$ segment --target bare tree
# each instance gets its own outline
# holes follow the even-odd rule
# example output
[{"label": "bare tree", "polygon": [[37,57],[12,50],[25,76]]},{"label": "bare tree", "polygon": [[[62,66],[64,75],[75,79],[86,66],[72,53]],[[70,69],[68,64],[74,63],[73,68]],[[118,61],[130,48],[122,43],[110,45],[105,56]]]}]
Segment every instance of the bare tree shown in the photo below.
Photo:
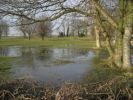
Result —
[{"label": "bare tree", "polygon": [[71,26],[68,26],[66,30],[66,35],[68,38],[69,34],[69,27]]},{"label": "bare tree", "polygon": [[8,29],[9,31],[8,25],[5,21],[1,20],[0,23],[0,40],[2,36],[7,36],[8,34]]},{"label": "bare tree", "polygon": [[89,21],[85,19],[87,18],[81,17],[82,18],[77,17],[77,19],[75,16],[75,18],[71,20],[71,23],[69,27],[70,27],[70,32],[73,36],[77,36],[82,37],[83,36],[87,36],[87,32],[88,30],[87,29],[89,25],[88,26],[89,22]]},{"label": "bare tree", "polygon": [[69,34],[69,29],[70,25],[69,22],[70,24],[69,19],[65,18],[64,19],[61,24],[62,28],[62,32],[65,34],[62,36],[67,36],[68,38]]},{"label": "bare tree", "polygon": [[52,23],[49,21],[44,21],[46,22],[41,22],[37,23],[37,28],[36,32],[41,36],[42,40],[44,40],[44,37],[50,36],[50,35],[52,31]]},{"label": "bare tree", "polygon": [[59,32],[58,38],[59,37],[64,37],[65,36],[64,32]]},{"label": "bare tree", "polygon": [[24,18],[23,17],[20,21],[21,26],[20,26],[19,30],[20,29],[24,35],[25,38],[28,36],[29,41],[31,39],[31,35],[36,32],[36,24],[35,23],[31,24],[29,24],[33,21],[29,20],[28,20]]},{"label": "bare tree", "polygon": [[[42,40],[44,40],[44,37],[47,37],[51,35],[52,29],[52,22],[48,20],[46,21],[36,23],[37,28],[36,31],[37,32],[40,37],[41,35]],[[45,14],[45,17],[44,15],[40,17],[40,19],[44,19],[47,18]]]},{"label": "bare tree", "polygon": [[27,29],[26,25],[23,25],[23,23],[25,23],[23,18],[20,18],[19,22],[20,20],[20,24],[22,24],[19,28],[19,30],[23,33],[23,37],[26,38],[27,38]]}]

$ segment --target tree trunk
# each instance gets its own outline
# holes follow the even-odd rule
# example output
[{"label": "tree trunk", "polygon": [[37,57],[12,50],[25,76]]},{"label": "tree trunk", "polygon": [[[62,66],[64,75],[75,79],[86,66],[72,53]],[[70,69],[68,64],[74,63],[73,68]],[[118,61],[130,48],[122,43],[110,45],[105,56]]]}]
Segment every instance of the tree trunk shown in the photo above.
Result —
[{"label": "tree trunk", "polygon": [[101,46],[100,41],[100,37],[99,32],[100,34],[100,28],[97,26],[95,26],[95,30],[96,38],[96,45],[99,49]]},{"label": "tree trunk", "polygon": [[125,0],[120,0],[119,2],[119,6],[120,12],[121,10],[119,17],[120,15],[120,18],[118,24],[118,28],[116,37],[115,52],[115,64],[119,67],[123,67],[123,37],[125,33],[124,32],[124,25],[125,21],[124,23],[125,9]]},{"label": "tree trunk", "polygon": [[44,40],[44,36],[42,36],[42,40]]},{"label": "tree trunk", "polygon": [[23,34],[24,38],[27,38],[26,33],[24,31]]},{"label": "tree trunk", "polygon": [[78,36],[80,36],[79,29],[80,31],[80,27],[78,25]]},{"label": "tree trunk", "polygon": [[106,40],[105,41],[106,43],[106,47],[109,53],[111,59],[112,58],[113,60],[114,54],[114,50],[111,44],[110,38],[108,34],[108,30],[107,32],[106,29],[104,26],[100,17],[100,15],[97,9],[97,13],[98,15],[96,19],[97,25],[99,26],[100,30],[101,31],[103,35]]},{"label": "tree trunk", "polygon": [[29,34],[29,39],[30,41],[31,37]]},{"label": "tree trunk", "polygon": [[123,39],[123,68],[126,68],[131,67],[131,54],[130,51],[131,53],[130,46],[131,44],[130,43],[132,32],[132,27],[125,27],[125,33]]},{"label": "tree trunk", "polygon": [[123,40],[123,37],[121,33],[119,32],[118,31],[116,38],[115,52],[114,59],[116,61],[114,61],[117,67],[122,67],[123,60],[122,51],[123,53],[122,49],[123,43],[122,45]]},{"label": "tree trunk", "polygon": [[130,42],[133,30],[132,28],[133,26],[133,15],[131,14],[130,16],[130,13],[133,13],[133,1],[132,0],[128,0],[127,2],[126,0],[126,5],[127,11],[125,21],[125,30],[124,28],[125,32],[124,30],[123,44],[123,68],[127,68],[131,67],[132,63],[131,65],[131,47],[130,49],[131,43]]},{"label": "tree trunk", "polygon": [[2,35],[0,32],[0,38],[1,40]]},{"label": "tree trunk", "polygon": [[86,30],[85,34],[87,37],[88,30],[86,25]]},{"label": "tree trunk", "polygon": [[69,34],[69,25],[67,28],[67,33],[66,35],[68,38]]}]

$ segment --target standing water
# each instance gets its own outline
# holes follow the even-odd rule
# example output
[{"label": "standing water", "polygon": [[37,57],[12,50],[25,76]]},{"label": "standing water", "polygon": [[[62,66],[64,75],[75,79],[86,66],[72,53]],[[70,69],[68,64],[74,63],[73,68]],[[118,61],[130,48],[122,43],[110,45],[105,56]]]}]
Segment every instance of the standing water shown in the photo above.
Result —
[{"label": "standing water", "polygon": [[[61,84],[65,82],[82,82],[83,79],[88,72],[91,68],[92,66],[91,61],[94,56],[95,56],[94,52],[88,49],[62,48],[56,48],[36,47],[26,47],[11,46],[7,47],[1,47],[0,50],[0,57],[9,57],[14,59],[11,64],[10,67],[10,68],[4,70],[0,70],[0,75],[3,79],[4,80],[21,78],[30,77],[34,79],[35,80],[46,83],[57,84]],[[6,77],[4,76],[8,76],[8,78]]]}]

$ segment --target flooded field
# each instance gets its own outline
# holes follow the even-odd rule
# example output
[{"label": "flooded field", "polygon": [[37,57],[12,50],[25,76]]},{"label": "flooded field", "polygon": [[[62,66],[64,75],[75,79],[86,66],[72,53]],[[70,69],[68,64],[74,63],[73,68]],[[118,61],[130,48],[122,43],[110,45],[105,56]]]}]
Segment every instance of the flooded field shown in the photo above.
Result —
[{"label": "flooded field", "polygon": [[[32,78],[37,81],[43,82],[44,83],[57,84],[61,84],[65,82],[82,82],[86,76],[86,75],[90,70],[92,67],[92,60],[95,55],[94,51],[88,49],[84,49],[64,48],[56,48],[36,47],[28,47],[14,46],[11,46],[7,47],[1,47],[0,50],[0,57],[9,58],[14,60],[10,61],[10,66],[7,68],[1,68],[0,72],[1,80],[7,80],[11,79],[11,80],[20,78],[20,79],[28,77]],[[1,63],[3,62],[1,59]],[[5,63],[9,63],[8,61]]]}]

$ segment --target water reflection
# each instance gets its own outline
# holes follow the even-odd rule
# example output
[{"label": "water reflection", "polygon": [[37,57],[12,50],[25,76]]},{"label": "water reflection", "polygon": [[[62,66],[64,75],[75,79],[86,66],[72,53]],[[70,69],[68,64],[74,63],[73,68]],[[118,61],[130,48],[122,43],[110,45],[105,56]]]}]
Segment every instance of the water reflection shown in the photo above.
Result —
[{"label": "water reflection", "polygon": [[[36,79],[36,80],[41,81],[48,83],[48,82],[56,84],[60,84],[65,81],[77,81],[75,82],[81,81],[85,74],[90,70],[91,66],[91,61],[94,56],[94,52],[91,51],[87,49],[61,48],[54,48],[36,47],[19,47],[12,46],[8,47],[1,47],[0,50],[0,56],[15,57],[18,59],[14,62],[13,62],[11,70],[14,77],[14,78],[18,78],[27,76],[31,76]],[[60,62],[58,64],[54,63],[56,62]]]},{"label": "water reflection", "polygon": [[20,49],[22,48],[18,47],[14,47],[8,46],[10,47],[0,47],[0,56],[5,56],[12,57],[16,57],[21,55],[21,50]]}]

